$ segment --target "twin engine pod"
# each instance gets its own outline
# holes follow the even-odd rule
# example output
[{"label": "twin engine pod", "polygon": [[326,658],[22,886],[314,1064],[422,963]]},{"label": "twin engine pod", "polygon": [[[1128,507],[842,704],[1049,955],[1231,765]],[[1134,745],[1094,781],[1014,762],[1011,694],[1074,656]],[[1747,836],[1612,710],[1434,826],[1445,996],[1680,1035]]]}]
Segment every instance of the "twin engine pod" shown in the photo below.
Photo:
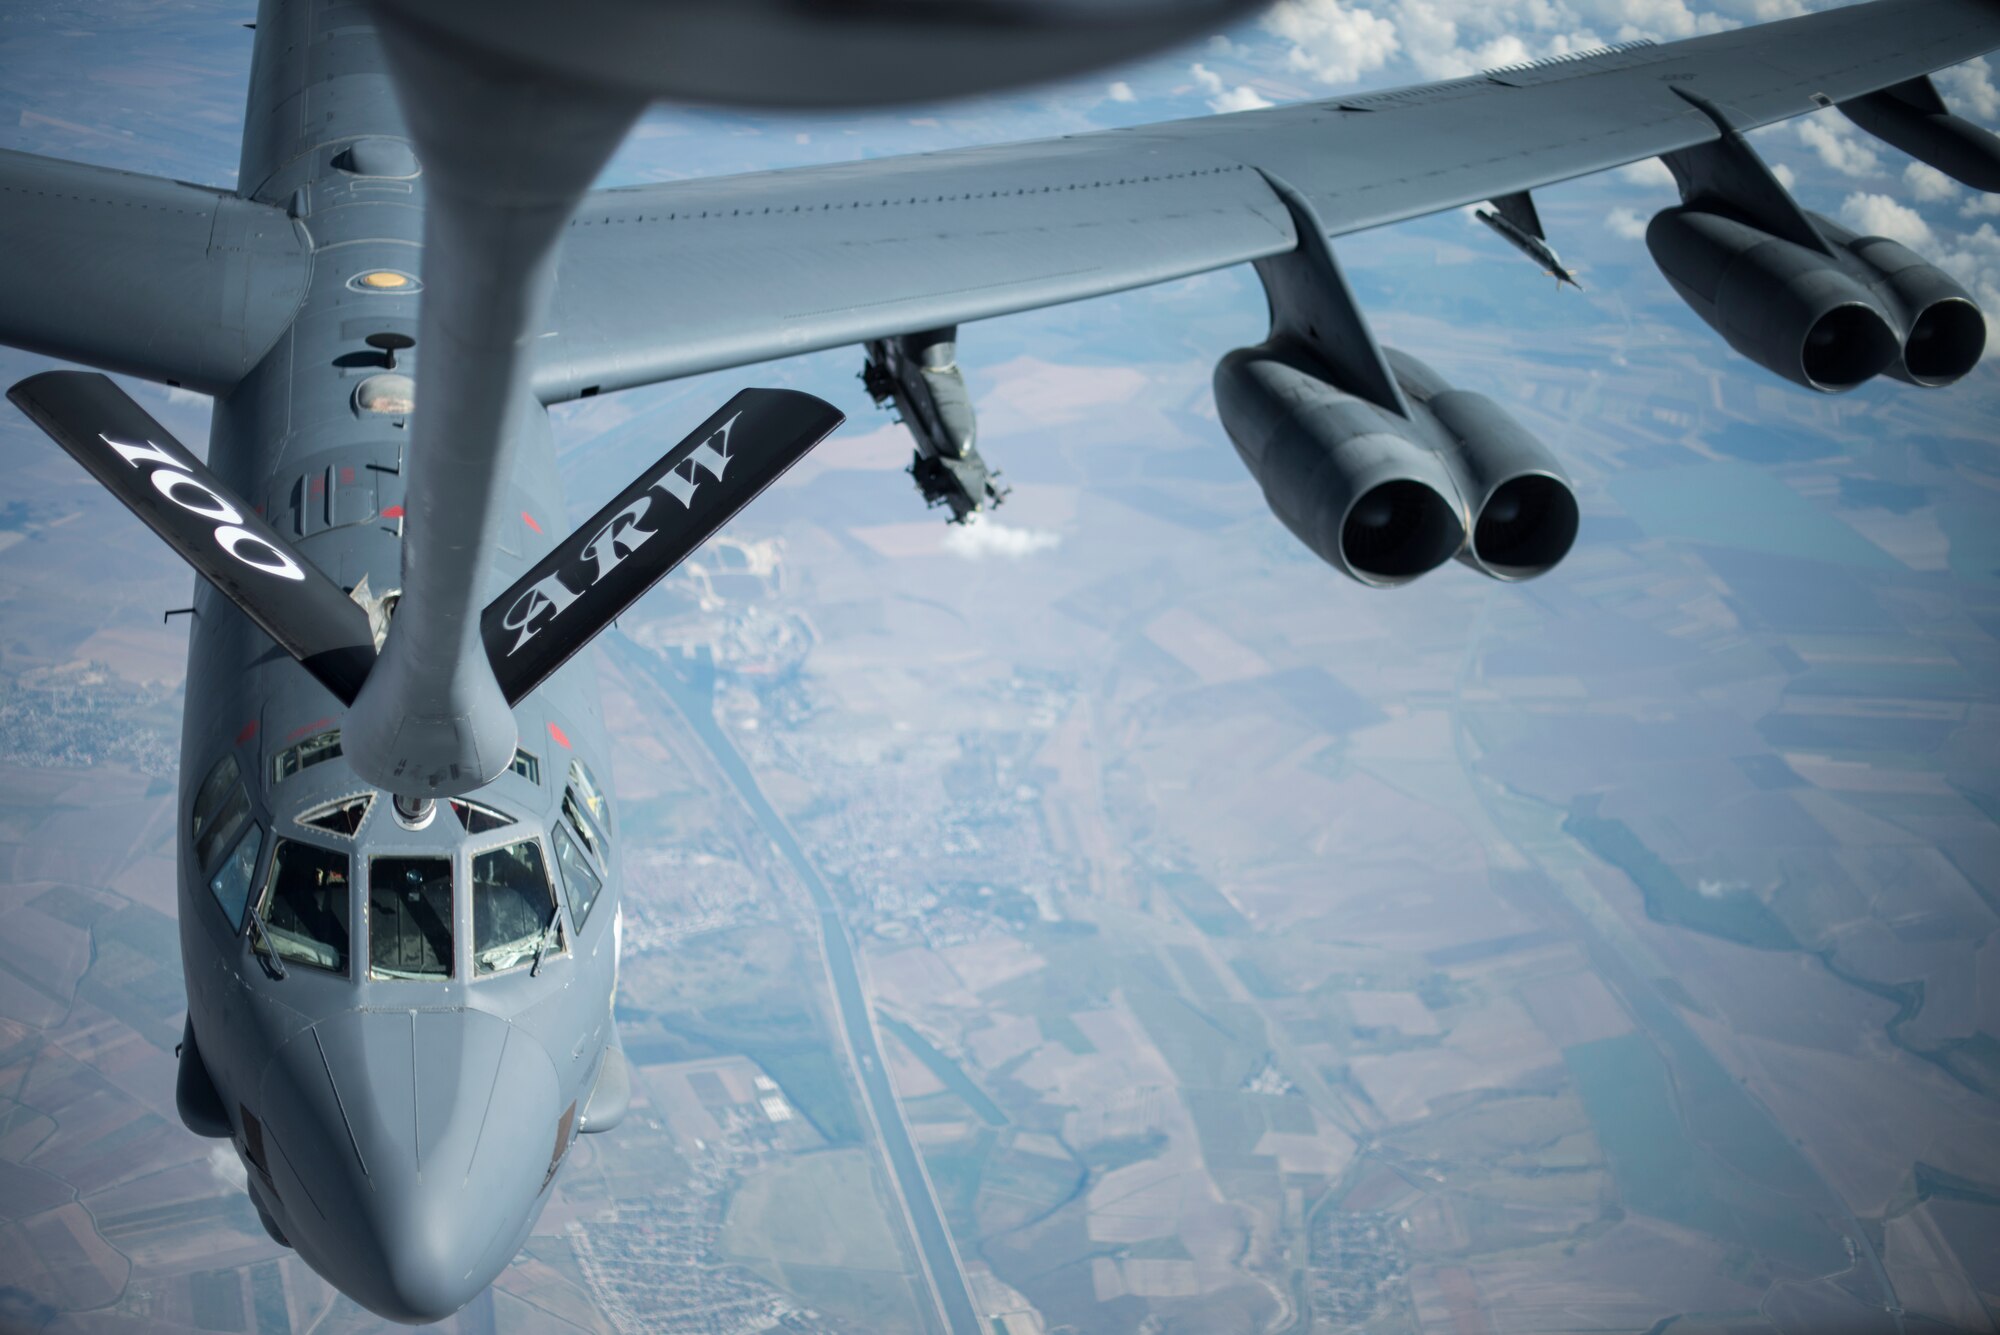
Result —
[{"label": "twin engine pod", "polygon": [[1566,555],[1577,534],[1579,512],[1570,484],[1550,451],[1495,403],[1480,394],[1452,388],[1422,362],[1389,348],[1383,354],[1410,407],[1409,418],[1336,388],[1311,350],[1282,334],[1256,347],[1234,350],[1217,365],[1213,384],[1220,418],[1275,515],[1321,558],[1362,583],[1385,588],[1413,580],[1454,556],[1497,580],[1522,580],[1545,573]]},{"label": "twin engine pod", "polygon": [[1740,354],[1792,382],[1823,392],[1846,392],[1882,373],[1927,388],[1951,384],[1979,364],[1986,335],[1983,313],[1960,284],[1898,243],[1881,237],[1859,237],[1825,218],[1808,215],[1833,252],[1832,256],[1777,236],[1718,210],[1684,205],[1661,211],[1648,226],[1647,245],[1658,267],[1679,295]]}]

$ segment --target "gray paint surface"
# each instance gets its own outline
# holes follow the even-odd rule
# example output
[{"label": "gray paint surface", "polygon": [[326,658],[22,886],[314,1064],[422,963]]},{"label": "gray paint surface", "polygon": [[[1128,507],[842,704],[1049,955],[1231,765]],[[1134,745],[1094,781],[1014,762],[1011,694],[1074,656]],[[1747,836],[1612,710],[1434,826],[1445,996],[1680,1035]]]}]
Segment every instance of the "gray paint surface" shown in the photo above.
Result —
[{"label": "gray paint surface", "polygon": [[[588,197],[556,241],[553,300],[511,382],[455,365],[415,289],[366,290],[353,280],[384,268],[427,282],[427,178],[357,176],[334,161],[361,138],[407,140],[378,42],[355,9],[266,0],[259,21],[238,199],[221,192],[11,154],[0,160],[0,341],[217,395],[208,464],[228,488],[291,524],[298,549],[341,585],[401,590],[410,574],[402,514],[418,476],[408,419],[356,410],[369,333],[423,334],[401,368],[456,410],[485,414],[495,449],[458,467],[492,466],[475,516],[480,560],[415,564],[448,585],[436,597],[472,609],[524,572],[552,541],[513,518],[563,512],[543,402],[1065,301],[1292,251],[1299,238],[1272,180],[1304,197],[1332,233],[1374,226],[1713,140],[1717,126],[1667,86],[1689,83],[1744,128],[1889,85],[2000,45],[2000,8],[1973,0],[1895,0],[1663,47],[1399,92],[1034,144],[622,191]],[[374,856],[447,856],[463,890],[477,854],[556,829],[569,757],[609,769],[590,657],[579,657],[511,711],[511,725],[540,762],[539,781],[503,770],[477,794],[514,822],[469,838],[443,813],[424,830],[397,825],[381,793],[351,839],[302,827],[302,813],[373,789],[343,758],[277,781],[271,761],[289,745],[342,723],[339,703],[217,592],[197,591],[181,769],[183,831],[199,781],[224,754],[236,756],[264,845],[255,870],[261,886],[278,837],[347,855],[354,894],[348,977],[296,965],[274,978],[217,905],[188,840],[180,852],[180,926],[191,1026],[263,1212],[322,1274],[381,1313],[412,1321],[461,1307],[511,1258],[537,1217],[555,1164],[609,1054],[618,895],[616,862],[586,923],[564,895],[565,944],[541,968],[471,979],[469,896],[457,896],[454,976],[436,982],[368,976],[367,866]],[[337,511],[331,493],[363,498]]]},{"label": "gray paint surface", "polygon": [[1266,178],[1284,182],[1336,236],[1529,189],[1717,139],[1716,124],[1673,90],[1698,91],[1744,129],[1819,110],[1815,95],[1839,102],[2000,47],[2000,7],[1977,0],[1887,0],[1712,36],[1402,90],[1037,142],[596,192],[581,204],[562,249],[549,325],[538,340],[536,391],[548,402],[876,338],[1095,296],[1286,252],[1296,243],[1290,217]]}]

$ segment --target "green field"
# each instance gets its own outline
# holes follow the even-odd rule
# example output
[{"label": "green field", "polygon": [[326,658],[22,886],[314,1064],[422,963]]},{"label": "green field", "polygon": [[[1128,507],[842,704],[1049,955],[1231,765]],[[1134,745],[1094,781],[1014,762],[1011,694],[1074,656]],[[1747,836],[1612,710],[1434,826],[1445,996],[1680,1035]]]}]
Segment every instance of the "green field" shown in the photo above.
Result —
[{"label": "green field", "polygon": [[1641,891],[1650,918],[1763,950],[1796,950],[1799,944],[1787,927],[1763,902],[1745,890],[1710,896],[1688,886],[1685,880],[1641,841],[1624,821],[1596,816],[1593,803],[1580,802],[1563,823],[1563,829],[1596,856],[1622,871]]},{"label": "green field", "polygon": [[1007,1118],[1000,1108],[970,1079],[959,1065],[939,1051],[907,1024],[878,1012],[876,1017],[879,1025],[897,1040],[988,1126],[997,1127],[1006,1124]]},{"label": "green field", "polygon": [[1688,1227],[1809,1274],[1830,1274],[1847,1264],[1842,1240],[1819,1214],[1832,1204],[1804,1159],[1711,1056],[1689,1044],[1678,1045],[1672,1074],[1645,1036],[1632,1034],[1566,1048],[1564,1057],[1627,1208]]},{"label": "green field", "polygon": [[864,1150],[831,1150],[795,1158],[747,1176],[731,1200],[721,1235],[720,1249],[732,1258],[746,1261],[901,1273],[906,1265]]}]

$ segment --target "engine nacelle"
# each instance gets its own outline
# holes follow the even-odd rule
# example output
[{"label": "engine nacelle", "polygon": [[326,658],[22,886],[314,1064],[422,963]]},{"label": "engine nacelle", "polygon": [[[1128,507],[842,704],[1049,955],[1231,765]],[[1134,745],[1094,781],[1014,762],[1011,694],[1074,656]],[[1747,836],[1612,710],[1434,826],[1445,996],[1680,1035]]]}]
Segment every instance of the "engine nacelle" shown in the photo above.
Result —
[{"label": "engine nacelle", "polygon": [[1465,513],[1471,521],[1469,534],[1457,559],[1492,578],[1517,582],[1544,574],[1565,558],[1577,535],[1581,513],[1566,474],[1550,449],[1490,398],[1476,392],[1453,388],[1428,366],[1401,351],[1385,350],[1389,363],[1414,411],[1427,412],[1447,441],[1444,452]]},{"label": "engine nacelle", "polygon": [[1891,317],[1867,286],[1824,255],[1725,215],[1683,205],[1658,213],[1647,229],[1647,245],[1657,265],[1680,296],[1739,353],[1783,378],[1824,393],[1849,391],[1890,367],[1900,355],[1902,341]]},{"label": "engine nacelle", "polygon": [[1380,587],[1402,584],[1432,570],[1455,554],[1466,537],[1453,480],[1439,455],[1410,437],[1411,423],[1328,384],[1312,355],[1283,338],[1233,351],[1218,362],[1213,385],[1220,419],[1273,512],[1295,535],[1324,560],[1360,582]]},{"label": "engine nacelle", "polygon": [[1941,387],[1955,382],[1979,364],[1987,341],[1985,316],[1968,291],[1949,275],[1897,242],[1881,236],[1859,236],[1822,215],[1809,215],[1822,234],[1853,259],[1879,299],[1888,308],[1903,338],[1899,354],[1886,370],[1893,377],[1923,387]]},{"label": "engine nacelle", "polygon": [[1840,111],[1865,131],[1971,187],[1986,192],[2000,191],[2000,137],[1949,112],[1927,77],[1840,104]]},{"label": "engine nacelle", "polygon": [[1385,348],[1384,356],[1411,409],[1409,419],[1335,387],[1310,351],[1280,336],[1257,347],[1235,350],[1219,362],[1214,379],[1219,417],[1274,513],[1317,555],[1356,580],[1381,588],[1409,582],[1455,556],[1490,576],[1513,581],[1544,573],[1565,555],[1577,534],[1577,507],[1567,481],[1546,448],[1488,398],[1451,387],[1416,358]]}]

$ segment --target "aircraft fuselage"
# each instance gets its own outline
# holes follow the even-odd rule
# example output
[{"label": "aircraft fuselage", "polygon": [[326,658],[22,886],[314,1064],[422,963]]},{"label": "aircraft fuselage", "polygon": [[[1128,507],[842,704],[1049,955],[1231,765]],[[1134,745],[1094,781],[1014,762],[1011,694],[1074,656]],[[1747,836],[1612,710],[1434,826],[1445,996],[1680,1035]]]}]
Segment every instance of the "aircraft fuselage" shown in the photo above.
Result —
[{"label": "aircraft fuselage", "polygon": [[[574,659],[516,709],[521,749],[508,773],[458,803],[436,802],[426,823],[400,819],[389,795],[359,780],[338,751],[341,703],[212,587],[196,586],[181,759],[179,905],[192,1051],[214,1089],[229,1134],[247,1165],[250,1192],[268,1226],[336,1286],[381,1314],[405,1321],[436,1319],[465,1305],[513,1258],[536,1219],[572,1137],[623,1112],[590,1102],[600,1071],[621,1061],[611,1020],[619,918],[615,833],[601,786],[609,756],[589,654]],[[361,9],[266,1],[260,14],[239,182],[244,195],[286,208],[312,248],[311,276],[287,333],[214,409],[209,467],[337,583],[381,599],[400,588],[402,534],[426,516],[403,513],[404,440],[422,401],[424,347],[412,345],[423,276],[422,213],[425,185]],[[517,414],[499,553],[481,598],[507,588],[567,527],[546,411],[536,402]]]}]

